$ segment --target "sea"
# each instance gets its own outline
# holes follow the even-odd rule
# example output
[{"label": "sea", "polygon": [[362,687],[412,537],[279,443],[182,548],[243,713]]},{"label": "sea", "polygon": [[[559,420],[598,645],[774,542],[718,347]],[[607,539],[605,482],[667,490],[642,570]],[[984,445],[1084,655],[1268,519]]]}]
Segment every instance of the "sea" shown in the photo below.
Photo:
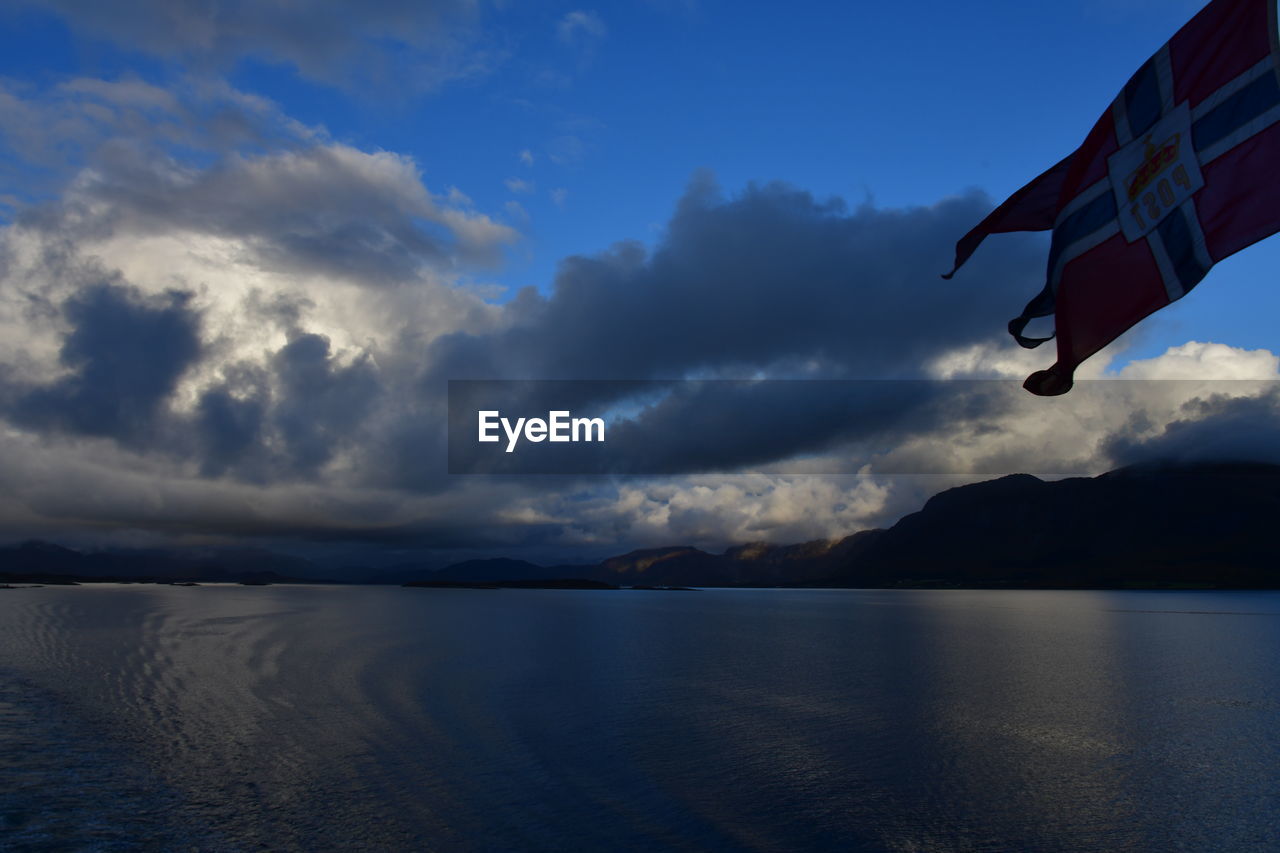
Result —
[{"label": "sea", "polygon": [[0,849],[7,851],[898,851],[1280,851],[1280,593],[1179,591],[483,590],[356,586],[98,585],[0,590]]}]

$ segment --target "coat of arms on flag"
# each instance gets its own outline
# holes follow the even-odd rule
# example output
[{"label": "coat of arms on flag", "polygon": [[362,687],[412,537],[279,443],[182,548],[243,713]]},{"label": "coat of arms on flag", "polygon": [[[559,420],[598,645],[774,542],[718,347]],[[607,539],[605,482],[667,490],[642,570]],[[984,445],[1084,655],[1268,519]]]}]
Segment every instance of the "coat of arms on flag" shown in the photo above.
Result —
[{"label": "coat of arms on flag", "polygon": [[1033,373],[1023,385],[1035,395],[1056,395],[1070,390],[1074,368],[1140,320],[1191,291],[1216,262],[1280,230],[1280,62],[1274,0],[1212,0],[1133,75],[1075,152],[1016,192],[956,245],[957,270],[990,233],[1053,229],[1045,287],[1008,327],[1019,344],[1031,348],[1051,339],[1024,337],[1023,331],[1032,318],[1054,316],[1058,360],[1051,368]]}]

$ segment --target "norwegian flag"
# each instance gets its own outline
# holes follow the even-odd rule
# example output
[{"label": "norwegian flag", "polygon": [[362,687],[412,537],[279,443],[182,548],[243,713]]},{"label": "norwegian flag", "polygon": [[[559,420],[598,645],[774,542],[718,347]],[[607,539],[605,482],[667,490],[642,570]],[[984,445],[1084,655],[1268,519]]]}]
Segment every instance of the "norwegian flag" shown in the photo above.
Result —
[{"label": "norwegian flag", "polygon": [[1213,0],[1134,74],[1076,151],[1014,194],[957,244],[957,270],[989,233],[1053,229],[1045,287],[1009,325],[1009,331],[1023,347],[1035,347],[1052,338],[1026,338],[1022,333],[1030,319],[1055,315],[1058,363],[1029,376],[1023,387],[1037,395],[1059,395],[1071,389],[1074,368],[1137,322],[1192,290],[1216,262],[1280,230],[1280,70],[1274,0]]}]

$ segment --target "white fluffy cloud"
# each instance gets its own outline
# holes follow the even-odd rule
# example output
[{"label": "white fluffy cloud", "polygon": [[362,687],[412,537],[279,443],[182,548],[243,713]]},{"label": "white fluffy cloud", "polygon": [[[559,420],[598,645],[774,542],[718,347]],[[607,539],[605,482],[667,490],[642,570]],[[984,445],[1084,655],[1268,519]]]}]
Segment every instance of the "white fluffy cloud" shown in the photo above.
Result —
[{"label": "white fluffy cloud", "polygon": [[1178,380],[1280,380],[1280,357],[1266,349],[1246,350],[1218,343],[1190,341],[1180,346],[1170,348],[1162,355],[1154,358],[1130,361],[1117,374],[1122,379]]},{"label": "white fluffy cloud", "polygon": [[558,540],[566,545],[608,547],[624,542],[643,548],[677,544],[716,549],[735,542],[794,542],[838,538],[885,521],[909,509],[914,496],[896,500],[895,483],[868,477],[779,476],[749,472],[735,475],[645,479],[601,487],[587,496],[580,494],[568,501],[562,496],[540,494],[517,504],[524,517],[557,524],[562,531]]},{"label": "white fluffy cloud", "polygon": [[[0,231],[0,379],[11,425],[5,441],[25,442],[22,457],[73,474],[74,468],[116,458],[134,480],[143,469],[155,480],[157,500],[141,502],[124,514],[161,520],[179,495],[208,494],[215,505],[229,478],[260,489],[302,477],[333,493],[370,488],[358,457],[376,451],[378,430],[393,422],[414,396],[425,350],[439,335],[492,331],[503,312],[484,298],[492,289],[469,284],[520,235],[482,212],[459,190],[432,193],[414,160],[388,151],[364,151],[328,140],[322,129],[301,127],[266,102],[227,89],[183,82],[169,90],[143,83],[80,79],[0,106],[26,112],[40,144],[73,145],[77,155],[61,162],[62,182],[53,197],[20,205],[17,218]],[[141,334],[172,342],[182,359],[163,372],[150,371],[146,394],[136,390],[149,346],[158,360],[167,354]],[[220,136],[198,135],[192,125],[214,111],[241,130]],[[115,439],[121,452],[140,453],[137,442],[148,441],[150,466],[103,451]],[[91,419],[89,409],[112,400],[117,419]],[[186,156],[178,146],[199,139],[199,156]],[[26,142],[10,133],[5,140],[19,156]],[[61,125],[52,117],[65,106],[73,120]],[[56,490],[60,477],[47,476],[47,489]]]}]

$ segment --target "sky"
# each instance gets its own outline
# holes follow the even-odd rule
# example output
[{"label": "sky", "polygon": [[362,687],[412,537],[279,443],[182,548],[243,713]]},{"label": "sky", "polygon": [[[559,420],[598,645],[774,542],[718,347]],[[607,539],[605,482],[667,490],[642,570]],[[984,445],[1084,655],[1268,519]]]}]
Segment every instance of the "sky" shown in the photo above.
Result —
[{"label": "sky", "polygon": [[[1052,362],[1051,348],[1019,350],[1004,326],[1044,284],[1045,235],[995,235],[952,281],[942,281],[956,240],[1010,193],[1076,148],[1127,78],[1202,5],[1194,0],[764,4],[666,0],[581,5],[470,0],[285,3],[226,0],[25,0],[0,8],[0,540],[43,538],[83,547],[264,546],[338,564],[432,563],[503,553],[542,561],[592,559],[638,547],[827,539],[890,523],[941,488],[1007,472],[1090,473],[1157,458],[1240,456],[1280,462],[1275,436],[1279,242],[1265,240],[1218,265],[1198,288],[1087,362],[1081,378],[1186,381],[1115,383],[1044,401],[1019,390],[1021,377]],[[745,403],[702,389],[636,402],[615,391],[581,401],[619,414],[642,450],[613,476],[459,476],[446,470],[447,381],[465,379],[682,381],[689,379],[769,380]],[[795,380],[996,380],[888,396],[854,418],[834,411],[819,392],[794,397]]]}]

